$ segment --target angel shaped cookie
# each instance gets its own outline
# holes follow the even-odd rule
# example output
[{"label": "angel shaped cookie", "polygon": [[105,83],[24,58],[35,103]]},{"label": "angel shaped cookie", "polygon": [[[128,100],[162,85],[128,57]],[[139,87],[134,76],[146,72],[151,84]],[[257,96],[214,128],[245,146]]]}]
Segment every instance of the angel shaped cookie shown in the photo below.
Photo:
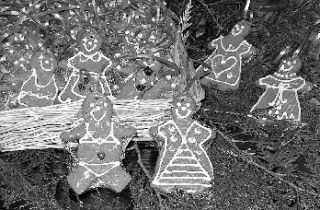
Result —
[{"label": "angel shaped cookie", "polygon": [[163,191],[169,193],[177,189],[179,190],[183,190],[189,193],[200,193],[207,188],[212,187],[213,173],[213,168],[209,158],[202,145],[210,138],[214,138],[215,134],[212,130],[203,126],[191,118],[194,113],[196,108],[196,104],[193,98],[189,94],[185,94],[180,94],[173,99],[173,107],[171,111],[172,119],[157,127],[150,128],[150,135],[158,137],[164,142],[161,149],[160,155],[157,162],[156,172],[150,185]]},{"label": "angel shaped cookie", "polygon": [[126,138],[130,138],[136,135],[136,130],[131,127],[125,127],[111,120],[113,109],[112,104],[109,98],[101,94],[91,94],[87,96],[82,105],[82,114],[84,119],[84,123],[67,132],[61,134],[61,138],[65,143],[70,142],[79,142],[77,153],[78,164],[68,176],[67,180],[76,193],[80,194],[89,188],[99,186],[106,187],[115,191],[116,192],[121,192],[131,180],[131,176],[121,167],[121,157],[123,144],[122,139]]},{"label": "angel shaped cookie", "polygon": [[212,70],[210,70],[204,66],[199,66],[196,70],[197,72],[206,71],[212,71],[200,81],[201,83],[207,85],[216,85],[218,89],[223,91],[230,90],[234,90],[238,89],[240,81],[241,75],[241,71],[242,59],[251,55],[258,50],[250,44],[244,38],[249,34],[251,27],[248,22],[244,21],[240,21],[232,28],[231,33],[225,36],[221,36],[218,38],[212,41],[208,44],[209,49],[215,49],[213,53],[205,60],[205,63],[209,65]]},{"label": "angel shaped cookie", "polygon": [[[102,42],[102,37],[96,32],[91,30],[87,30],[82,36],[80,40],[79,45],[80,50],[77,54],[72,57],[68,59],[67,64],[60,63],[63,68],[71,68],[72,72],[68,80],[66,85],[62,91],[58,98],[61,103],[69,102],[79,100],[85,98],[87,94],[93,92],[102,93],[106,95],[110,95],[111,91],[107,80],[105,74],[112,66],[112,61],[108,57],[104,56],[100,49]],[[87,78],[87,81],[83,81],[82,77],[83,78]]]},{"label": "angel shaped cookie", "polygon": [[300,121],[301,115],[301,109],[298,97],[298,91],[302,91],[309,90],[313,85],[302,77],[295,75],[302,68],[302,63],[299,57],[291,57],[287,59],[282,61],[277,72],[272,75],[267,76],[259,79],[257,82],[258,85],[263,86],[266,90],[259,99],[257,103],[253,106],[250,112],[253,112],[254,110],[272,108],[268,110],[268,115],[275,116],[278,121],[283,119],[296,121]]},{"label": "angel shaped cookie", "polygon": [[22,84],[21,90],[18,96],[18,102],[24,107],[42,107],[52,105],[57,95],[58,91],[58,87],[57,87],[54,75],[54,71],[57,67],[57,63],[52,53],[46,50],[41,50],[33,55],[30,63],[32,67],[32,73],[28,79]]}]

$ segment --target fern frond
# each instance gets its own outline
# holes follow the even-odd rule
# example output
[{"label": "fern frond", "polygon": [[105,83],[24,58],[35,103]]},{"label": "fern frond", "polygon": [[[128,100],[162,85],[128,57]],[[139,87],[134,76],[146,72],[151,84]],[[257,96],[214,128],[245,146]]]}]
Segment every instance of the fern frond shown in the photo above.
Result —
[{"label": "fern frond", "polygon": [[189,33],[185,31],[192,25],[189,22],[191,18],[191,10],[193,6],[192,5],[192,0],[188,0],[190,1],[187,3],[185,11],[183,13],[182,17],[180,17],[180,34],[183,42],[185,43],[189,35]]}]

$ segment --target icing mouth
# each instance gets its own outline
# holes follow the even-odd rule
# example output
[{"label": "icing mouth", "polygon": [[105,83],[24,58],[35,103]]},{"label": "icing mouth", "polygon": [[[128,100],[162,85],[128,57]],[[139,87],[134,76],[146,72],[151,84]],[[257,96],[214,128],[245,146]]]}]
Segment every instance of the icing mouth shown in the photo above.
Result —
[{"label": "icing mouth", "polygon": [[[46,60],[43,62],[44,61],[40,61],[40,67],[45,71],[52,71],[54,67],[54,66],[50,61]],[[51,63],[50,66],[50,68],[45,67],[46,65],[47,67],[49,63]],[[42,64],[45,63],[45,66]]]},{"label": "icing mouth", "polygon": [[[90,115],[92,116],[94,120],[99,122],[106,116],[106,112],[104,110],[104,112],[101,116],[97,118],[95,115],[95,112],[101,112],[101,109],[103,109],[99,106],[97,106],[90,111]],[[90,106],[91,108],[91,103]]]},{"label": "icing mouth", "polygon": [[84,47],[87,52],[91,52],[95,49],[97,48],[97,44],[92,45],[84,44]]},{"label": "icing mouth", "polygon": [[233,28],[231,32],[233,36],[237,36],[243,32],[244,28],[244,26],[242,26],[236,25],[234,30]]},{"label": "icing mouth", "polygon": [[179,113],[178,109],[176,109],[175,112],[176,116],[178,116],[178,118],[184,118],[188,117],[191,113],[191,110],[187,110],[186,114],[182,115]]},{"label": "icing mouth", "polygon": [[289,68],[285,68],[284,65],[281,65],[279,69],[279,71],[287,72],[293,69],[294,67],[292,64]]}]

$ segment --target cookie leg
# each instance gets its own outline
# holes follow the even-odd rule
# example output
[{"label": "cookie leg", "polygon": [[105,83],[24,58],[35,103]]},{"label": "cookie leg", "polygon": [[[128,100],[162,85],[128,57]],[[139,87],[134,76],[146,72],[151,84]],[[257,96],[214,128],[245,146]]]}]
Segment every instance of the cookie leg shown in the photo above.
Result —
[{"label": "cookie leg", "polygon": [[116,167],[104,175],[100,177],[99,176],[102,185],[107,187],[113,190],[118,193],[122,191],[129,183],[131,181],[131,177],[125,170],[120,167]]},{"label": "cookie leg", "polygon": [[81,194],[85,191],[90,187],[91,187],[94,182],[96,179],[95,175],[92,173],[86,168],[82,166],[79,166],[73,170],[68,176],[67,178],[68,182],[72,188],[77,194]]}]

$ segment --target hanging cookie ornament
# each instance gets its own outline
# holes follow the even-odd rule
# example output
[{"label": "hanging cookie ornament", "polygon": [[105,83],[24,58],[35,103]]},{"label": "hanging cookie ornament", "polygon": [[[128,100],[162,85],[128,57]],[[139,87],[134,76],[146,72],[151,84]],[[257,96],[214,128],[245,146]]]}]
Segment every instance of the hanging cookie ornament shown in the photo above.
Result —
[{"label": "hanging cookie ornament", "polygon": [[120,193],[127,185],[131,179],[130,175],[121,167],[121,159],[124,141],[122,140],[130,138],[136,135],[136,131],[133,127],[123,126],[115,122],[111,119],[113,110],[113,105],[109,98],[101,94],[91,94],[87,96],[82,105],[82,114],[84,119],[83,123],[69,131],[61,134],[61,139],[66,143],[73,142],[78,143],[77,156],[78,163],[68,176],[67,180],[76,193],[80,194],[92,187],[106,187]]},{"label": "hanging cookie ornament", "polygon": [[57,67],[57,63],[52,53],[46,50],[41,50],[33,55],[30,63],[32,67],[32,73],[28,79],[22,84],[21,90],[19,94],[18,99],[19,104],[25,107],[41,107],[53,105],[53,103],[57,95],[58,91],[58,87],[57,87],[54,75],[54,71]]},{"label": "hanging cookie ornament", "polygon": [[[66,85],[62,91],[58,98],[61,103],[70,102],[86,98],[86,95],[92,92],[102,93],[106,95],[110,95],[111,91],[105,74],[109,70],[112,65],[112,61],[101,52],[100,49],[102,42],[102,37],[96,32],[92,30],[87,29],[82,35],[79,44],[79,52],[75,55],[67,60],[67,65],[61,64],[62,67],[69,68],[73,71],[68,79],[68,80]],[[87,81],[82,78],[87,78]]]},{"label": "hanging cookie ornament", "polygon": [[[209,49],[214,49],[213,53],[207,58],[204,62],[212,68],[210,69],[204,66],[200,66],[195,70],[198,72],[203,72],[210,71],[210,73],[201,80],[201,83],[209,86],[214,85],[221,91],[234,90],[238,90],[241,77],[242,65],[242,59],[250,56],[255,53],[256,53],[257,49],[250,44],[244,38],[250,33],[251,27],[249,21],[243,20],[234,25],[229,35],[223,36],[222,35],[218,38],[210,42],[208,46]],[[250,3],[250,0],[247,0],[247,3],[245,7],[245,17]]]},{"label": "hanging cookie ornament", "polygon": [[210,138],[214,138],[215,134],[212,130],[203,126],[191,118],[196,109],[196,102],[190,94],[180,94],[171,102],[173,106],[171,112],[172,119],[157,127],[150,128],[150,134],[163,140],[161,151],[157,162],[155,175],[151,184],[152,187],[160,189],[161,191],[169,193],[175,190],[183,190],[188,193],[200,193],[212,186],[213,174],[213,169],[209,158],[202,145]]},{"label": "hanging cookie ornament", "polygon": [[273,74],[259,79],[257,82],[258,85],[263,87],[266,89],[255,105],[254,105],[250,111],[250,113],[260,109],[269,109],[267,114],[271,116],[275,116],[277,120],[291,120],[299,122],[301,119],[301,110],[300,103],[298,97],[298,91],[303,91],[310,90],[314,85],[303,78],[301,76],[297,76],[297,72],[301,69],[302,65],[302,61],[298,56],[299,48],[293,56],[286,59],[282,60],[279,66],[278,71]]}]

